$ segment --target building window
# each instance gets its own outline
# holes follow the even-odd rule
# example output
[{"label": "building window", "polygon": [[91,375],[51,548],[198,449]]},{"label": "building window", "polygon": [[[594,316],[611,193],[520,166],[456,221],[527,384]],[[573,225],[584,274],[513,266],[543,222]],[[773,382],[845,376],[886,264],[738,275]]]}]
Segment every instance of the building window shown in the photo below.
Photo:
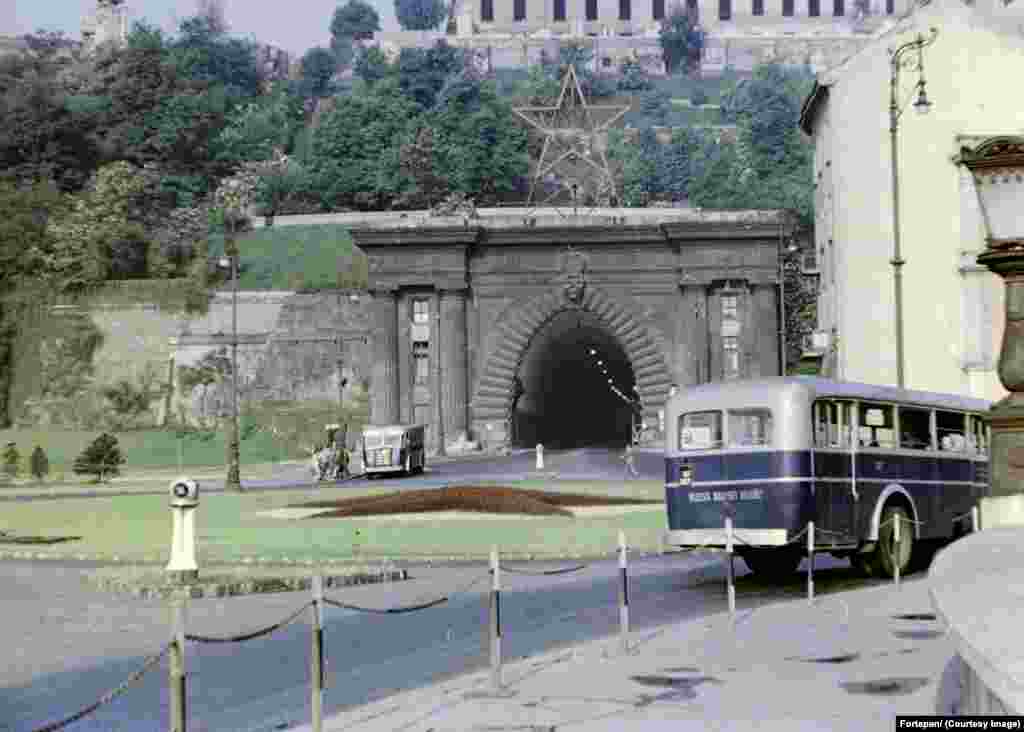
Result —
[{"label": "building window", "polygon": [[619,0],[619,20],[624,21],[629,21],[631,18],[631,4],[630,0]]},{"label": "building window", "polygon": [[757,16],[764,16],[764,0],[753,0],[752,7],[752,15]]},{"label": "building window", "polygon": [[794,14],[794,0],[783,0],[782,14],[786,17],[792,17]]},{"label": "building window", "polygon": [[738,321],[738,297],[735,295],[723,295],[721,299],[722,307],[722,317],[723,321],[729,320]]},{"label": "building window", "polygon": [[414,342],[413,347],[414,371],[414,380],[416,385],[427,385],[429,377],[429,357],[428,344],[425,342]]},{"label": "building window", "polygon": [[886,15],[893,15],[895,12],[895,4],[894,0],[886,0]]},{"label": "building window", "polygon": [[586,7],[585,12],[587,21],[598,21],[598,7],[597,0],[586,0]]},{"label": "building window", "polygon": [[810,17],[820,17],[820,0],[808,0],[808,13]]},{"label": "building window", "polygon": [[513,5],[513,17],[514,21],[524,21],[526,18],[526,0],[514,0]]},{"label": "building window", "polygon": [[686,0],[686,13],[691,22],[697,22],[699,12],[697,0]]},{"label": "building window", "polygon": [[740,366],[738,342],[738,338],[734,336],[723,337],[723,379],[735,379],[739,377]]},{"label": "building window", "polygon": [[724,21],[731,20],[731,0],[719,0],[719,19]]},{"label": "building window", "polygon": [[426,299],[413,299],[413,322],[417,324],[425,324],[429,323],[429,301]]},{"label": "building window", "polygon": [[654,20],[663,20],[665,17],[665,0],[653,0],[652,5],[652,15]]},{"label": "building window", "polygon": [[481,22],[493,22],[494,18],[494,5],[493,0],[481,0]]},{"label": "building window", "polygon": [[566,0],[554,0],[553,13],[553,17],[554,21],[559,22],[566,20]]},{"label": "building window", "polygon": [[834,17],[841,17],[845,15],[845,5],[844,0],[834,0]]}]

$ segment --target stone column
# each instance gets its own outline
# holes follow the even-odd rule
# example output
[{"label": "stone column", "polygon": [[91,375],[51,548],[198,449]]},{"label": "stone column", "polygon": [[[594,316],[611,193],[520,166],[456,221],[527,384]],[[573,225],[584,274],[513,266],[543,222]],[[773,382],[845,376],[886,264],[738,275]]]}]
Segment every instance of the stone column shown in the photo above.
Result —
[{"label": "stone column", "polygon": [[467,406],[467,333],[466,296],[465,291],[442,291],[440,296],[442,390],[441,397],[445,439],[450,442],[463,432],[468,433]]},{"label": "stone column", "polygon": [[397,338],[397,299],[395,291],[379,291],[374,293],[373,311],[374,331],[373,335],[374,351],[374,362],[372,370],[370,424],[379,425],[398,423],[399,398]]}]

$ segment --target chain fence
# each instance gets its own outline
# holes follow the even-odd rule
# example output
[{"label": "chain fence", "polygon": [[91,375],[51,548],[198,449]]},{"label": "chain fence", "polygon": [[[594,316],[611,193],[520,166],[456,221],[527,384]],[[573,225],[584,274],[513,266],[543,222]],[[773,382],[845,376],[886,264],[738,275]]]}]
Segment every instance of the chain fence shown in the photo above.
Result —
[{"label": "chain fence", "polygon": [[[174,649],[177,656],[172,655],[172,674],[183,687],[185,675],[183,669],[184,641],[206,644],[238,643],[270,635],[295,621],[312,606],[314,610],[315,647],[321,657],[314,660],[316,671],[313,676],[321,680],[320,685],[314,687],[314,695],[322,692],[322,654],[320,604],[362,613],[396,615],[427,610],[451,601],[456,596],[467,594],[484,580],[491,579],[489,624],[490,632],[492,683],[496,688],[502,687],[501,674],[500,574],[502,570],[518,575],[551,576],[573,574],[595,565],[596,561],[563,568],[535,571],[501,565],[496,546],[491,552],[491,566],[489,570],[442,596],[408,605],[389,607],[370,607],[323,597],[322,579],[314,577],[313,600],[304,604],[284,619],[260,629],[230,636],[210,636],[182,632],[158,653],[145,659],[141,668],[94,703],[66,718],[35,729],[33,732],[54,732],[81,720],[123,693],[157,665]],[[625,535],[620,531],[618,555],[621,581],[618,590],[618,601],[623,652],[630,652],[638,646],[630,639],[629,620],[629,591]],[[816,534],[843,536],[841,532],[819,529],[811,521],[806,526],[777,548],[795,545],[802,540],[807,546],[807,600],[817,606],[822,601],[814,597],[813,581],[815,553],[819,550],[815,540]],[[742,537],[742,528],[737,531],[728,518],[723,527],[727,557],[726,583],[730,618],[736,623],[734,542],[750,547],[755,545]],[[905,523],[921,526],[926,523],[896,514],[880,523],[879,529],[892,523],[894,527],[893,542],[898,543],[900,526]],[[720,540],[709,540],[699,545],[679,548],[677,552],[701,551],[723,544]],[[954,523],[970,516],[974,530],[979,528],[978,509],[974,508],[952,518]],[[314,732],[322,732],[318,705],[314,701]],[[843,623],[849,623],[849,608],[842,599],[837,599],[843,610]],[[179,715],[184,715],[184,691],[182,687]],[[899,566],[897,562],[894,582],[899,585]]]}]

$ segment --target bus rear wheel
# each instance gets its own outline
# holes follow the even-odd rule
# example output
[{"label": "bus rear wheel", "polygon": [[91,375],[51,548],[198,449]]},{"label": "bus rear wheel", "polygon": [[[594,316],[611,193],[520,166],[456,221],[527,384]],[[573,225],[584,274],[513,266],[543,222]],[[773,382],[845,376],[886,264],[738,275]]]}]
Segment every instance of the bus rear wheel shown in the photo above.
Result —
[{"label": "bus rear wheel", "polygon": [[774,548],[750,549],[741,554],[744,561],[753,573],[759,577],[769,580],[777,581],[790,578],[798,567],[803,557],[799,550]]},{"label": "bus rear wheel", "polygon": [[[901,575],[907,572],[913,555],[914,547],[913,526],[905,509],[899,506],[887,506],[882,511],[876,547],[869,560],[872,576],[892,578],[898,565]],[[900,539],[898,543],[894,540],[895,530],[894,523],[900,521]]]}]

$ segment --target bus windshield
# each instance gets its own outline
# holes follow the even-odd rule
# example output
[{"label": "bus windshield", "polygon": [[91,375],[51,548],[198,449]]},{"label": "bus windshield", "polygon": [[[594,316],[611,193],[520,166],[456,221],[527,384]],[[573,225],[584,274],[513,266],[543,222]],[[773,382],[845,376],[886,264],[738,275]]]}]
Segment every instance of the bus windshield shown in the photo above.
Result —
[{"label": "bus windshield", "polygon": [[728,410],[728,439],[729,447],[769,446],[772,442],[772,432],[773,422],[770,410],[766,409],[746,409],[742,410]]},{"label": "bus windshield", "polygon": [[701,450],[719,448],[722,443],[722,416],[720,411],[703,411],[701,412],[693,412],[681,415],[679,419],[679,450]]},{"label": "bus windshield", "polygon": [[366,434],[364,437],[366,448],[393,447],[400,447],[402,444],[402,435],[398,434]]}]

